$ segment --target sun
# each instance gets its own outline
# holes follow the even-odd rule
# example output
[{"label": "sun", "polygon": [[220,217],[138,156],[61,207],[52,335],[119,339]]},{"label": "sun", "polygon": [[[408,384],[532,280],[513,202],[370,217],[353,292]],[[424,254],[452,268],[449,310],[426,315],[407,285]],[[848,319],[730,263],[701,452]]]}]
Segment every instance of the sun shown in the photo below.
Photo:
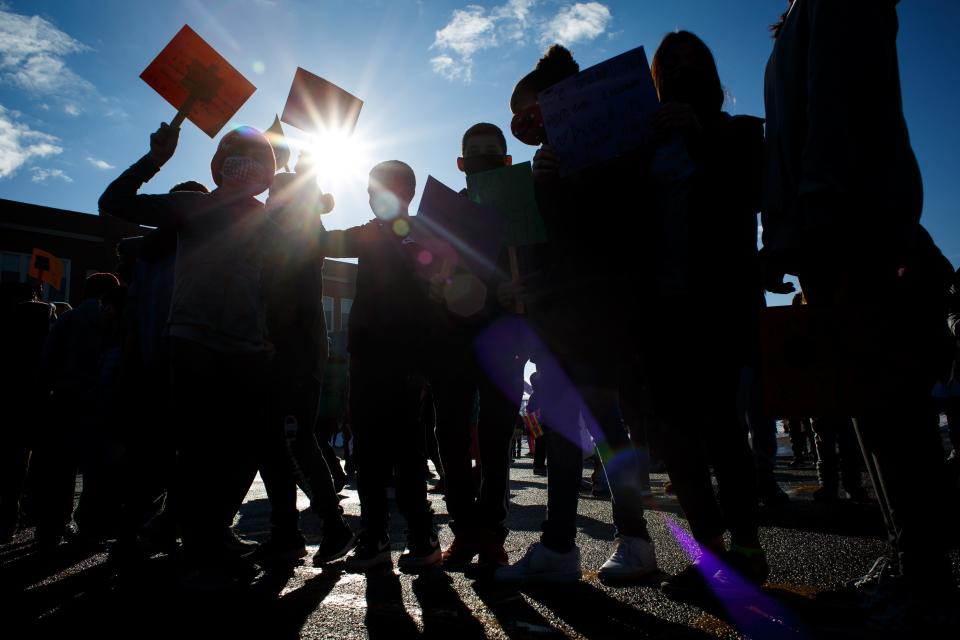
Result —
[{"label": "sun", "polygon": [[364,183],[371,166],[369,147],[360,136],[339,130],[331,130],[314,135],[303,142],[302,148],[312,156],[314,170],[322,190],[336,193],[338,189]]}]

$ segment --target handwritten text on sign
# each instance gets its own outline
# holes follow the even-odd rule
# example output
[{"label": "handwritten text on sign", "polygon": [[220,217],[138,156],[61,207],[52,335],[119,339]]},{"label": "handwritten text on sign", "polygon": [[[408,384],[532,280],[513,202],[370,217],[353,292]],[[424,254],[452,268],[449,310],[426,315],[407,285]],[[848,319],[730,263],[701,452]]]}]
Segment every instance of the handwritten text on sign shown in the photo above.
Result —
[{"label": "handwritten text on sign", "polygon": [[567,175],[636,150],[649,142],[652,134],[651,118],[659,106],[648,63],[642,46],[589,68],[541,92],[538,98],[549,143],[561,156],[561,175]]}]

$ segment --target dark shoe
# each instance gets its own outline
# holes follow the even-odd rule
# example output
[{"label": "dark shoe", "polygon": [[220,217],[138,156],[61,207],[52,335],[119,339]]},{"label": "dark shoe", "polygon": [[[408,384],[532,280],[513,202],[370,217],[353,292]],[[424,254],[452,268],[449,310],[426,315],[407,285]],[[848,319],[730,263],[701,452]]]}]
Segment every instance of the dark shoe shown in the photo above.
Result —
[{"label": "dark shoe", "polygon": [[401,571],[416,572],[438,565],[442,562],[442,555],[439,542],[435,532],[424,535],[412,535],[408,540],[407,548],[399,559],[398,566]]},{"label": "dark shoe", "polygon": [[701,599],[711,596],[706,577],[703,575],[706,570],[699,559],[677,574],[664,579],[660,586],[661,591],[669,598],[677,600],[692,600]]},{"label": "dark shoe", "polygon": [[547,474],[547,468],[544,466],[537,466],[533,468],[533,474],[537,476],[546,476]]},{"label": "dark shoe", "polygon": [[[347,555],[357,545],[357,538],[352,529],[341,519],[338,523],[325,527],[323,537],[317,553],[313,556],[313,565],[317,567],[337,561]],[[389,545],[386,551],[389,557]]]},{"label": "dark shoe", "polygon": [[442,477],[429,489],[428,493],[433,494],[445,494],[445,481],[443,477]]},{"label": "dark shoe", "polygon": [[389,539],[385,534],[381,537],[361,535],[359,543],[346,560],[345,567],[348,571],[359,572],[367,571],[378,567],[391,565],[392,561]]},{"label": "dark shoe", "polygon": [[225,554],[221,557],[216,559],[206,559],[201,563],[186,567],[180,579],[180,586],[185,591],[197,593],[208,593],[232,590],[249,586],[260,573],[259,566],[245,558],[241,558],[231,554]]},{"label": "dark shoe", "polygon": [[300,564],[301,559],[307,555],[307,551],[304,537],[299,532],[284,534],[273,533],[270,538],[245,557],[261,566],[270,568],[291,567]]},{"label": "dark shoe", "polygon": [[797,468],[805,465],[806,463],[804,456],[800,455],[799,456],[795,456],[789,464],[790,468]]},{"label": "dark shoe", "polygon": [[492,531],[486,531],[481,535],[479,556],[478,561],[481,566],[492,568],[496,568],[509,565],[509,558],[504,546],[503,537]]},{"label": "dark shoe", "polygon": [[259,546],[257,542],[239,536],[232,527],[225,527],[223,533],[223,543],[226,550],[238,556],[246,556],[253,552]]},{"label": "dark shoe", "polygon": [[814,491],[812,495],[814,501],[825,503],[836,503],[839,499],[837,488],[822,486]]},{"label": "dark shoe", "polygon": [[444,570],[453,571],[462,571],[470,566],[474,557],[478,555],[481,549],[476,532],[467,530],[456,534],[452,543],[442,554],[442,562]]},{"label": "dark shoe", "polygon": [[790,498],[788,494],[781,489],[779,485],[775,483],[760,492],[759,496],[759,500],[764,507],[774,507],[786,504],[790,502]]}]

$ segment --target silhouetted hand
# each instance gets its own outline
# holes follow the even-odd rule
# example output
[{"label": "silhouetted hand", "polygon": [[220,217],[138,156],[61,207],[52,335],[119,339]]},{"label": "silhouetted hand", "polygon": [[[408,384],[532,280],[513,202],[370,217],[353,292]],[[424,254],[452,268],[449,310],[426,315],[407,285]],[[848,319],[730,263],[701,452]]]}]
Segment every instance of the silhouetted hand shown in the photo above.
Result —
[{"label": "silhouetted hand", "polygon": [[702,132],[702,126],[692,106],[684,103],[669,102],[662,105],[654,116],[653,125],[655,131],[659,136],[668,137],[672,134],[677,133],[687,136],[694,136]]},{"label": "silhouetted hand", "polygon": [[499,285],[497,289],[497,299],[500,305],[506,309],[515,309],[519,300],[525,295],[526,289],[522,283],[514,281],[509,281]]},{"label": "silhouetted hand", "polygon": [[554,179],[559,175],[560,163],[560,157],[549,145],[545,144],[538,149],[533,158],[532,167],[535,179],[539,180]]},{"label": "silhouetted hand", "polygon": [[150,136],[150,155],[157,167],[161,167],[173,156],[177,146],[180,130],[165,123],[161,123],[160,128]]},{"label": "silhouetted hand", "polygon": [[769,252],[761,251],[760,258],[761,274],[764,290],[776,294],[782,294],[784,295],[796,292],[796,288],[793,283],[784,281],[786,273],[784,269],[778,265],[779,261],[774,258]]}]

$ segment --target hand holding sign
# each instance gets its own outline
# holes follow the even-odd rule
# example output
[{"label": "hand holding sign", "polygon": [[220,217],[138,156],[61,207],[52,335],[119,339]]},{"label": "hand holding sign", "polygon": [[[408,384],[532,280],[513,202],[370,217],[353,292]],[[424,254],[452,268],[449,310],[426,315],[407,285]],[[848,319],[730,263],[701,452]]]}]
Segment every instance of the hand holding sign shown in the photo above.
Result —
[{"label": "hand holding sign", "polygon": [[150,155],[157,167],[161,167],[174,155],[178,142],[180,130],[176,126],[161,123],[159,129],[150,136]]},{"label": "hand holding sign", "polygon": [[212,139],[254,92],[256,88],[188,26],[184,26],[181,30],[142,73],[140,77],[179,111],[169,127],[179,128],[184,119],[190,119]]}]

